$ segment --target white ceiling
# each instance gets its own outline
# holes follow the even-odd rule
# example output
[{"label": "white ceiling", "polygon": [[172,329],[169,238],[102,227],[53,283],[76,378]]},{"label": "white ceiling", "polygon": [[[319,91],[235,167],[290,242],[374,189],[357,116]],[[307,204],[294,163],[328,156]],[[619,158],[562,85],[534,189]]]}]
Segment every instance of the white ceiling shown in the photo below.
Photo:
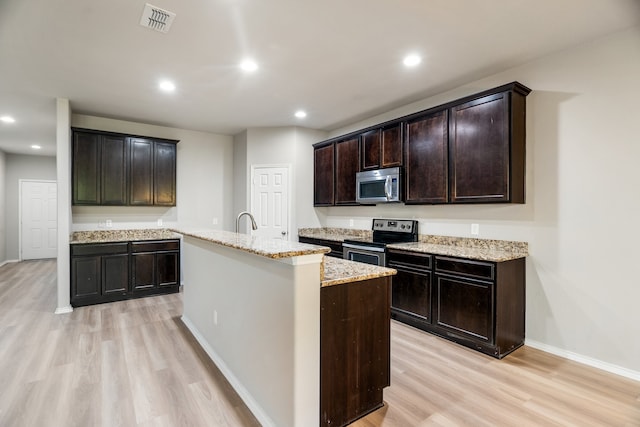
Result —
[{"label": "white ceiling", "polygon": [[[318,129],[331,130],[534,59],[640,23],[640,0],[627,0],[154,0],[150,3],[178,14],[168,35],[138,25],[146,0],[0,0],[0,115],[12,115],[17,123],[0,125],[0,150],[11,153],[32,153],[31,143],[44,146],[38,154],[55,155],[55,97],[69,98],[73,112],[231,135],[250,127],[298,125]],[[261,68],[250,76],[240,71],[237,64],[246,56],[254,58]],[[410,51],[424,56],[421,66],[407,70],[400,61]],[[178,89],[171,95],[156,90],[160,78],[174,79]],[[301,121],[292,115],[299,108],[307,110],[309,116]]]}]

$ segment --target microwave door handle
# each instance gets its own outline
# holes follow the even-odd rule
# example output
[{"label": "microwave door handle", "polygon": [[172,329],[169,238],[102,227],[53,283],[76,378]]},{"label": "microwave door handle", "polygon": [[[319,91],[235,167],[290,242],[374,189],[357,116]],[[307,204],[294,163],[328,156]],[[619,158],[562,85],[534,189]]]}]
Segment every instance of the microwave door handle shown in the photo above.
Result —
[{"label": "microwave door handle", "polygon": [[385,195],[388,201],[389,199],[390,201],[392,194],[391,195],[392,188],[391,186],[392,182],[391,176],[387,176],[385,182],[384,191],[385,189]]}]

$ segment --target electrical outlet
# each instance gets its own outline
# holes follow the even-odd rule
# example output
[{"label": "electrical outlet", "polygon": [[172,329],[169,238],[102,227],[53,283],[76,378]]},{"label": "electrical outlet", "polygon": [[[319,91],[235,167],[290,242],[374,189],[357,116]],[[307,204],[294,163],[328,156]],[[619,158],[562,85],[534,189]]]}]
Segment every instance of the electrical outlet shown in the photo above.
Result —
[{"label": "electrical outlet", "polygon": [[214,217],[213,219],[212,217],[212,225],[217,225],[218,223],[218,218]]},{"label": "electrical outlet", "polygon": [[159,227],[163,226],[163,220],[164,219],[161,218],[157,219],[157,226],[159,226]]},{"label": "electrical outlet", "polygon": [[98,228],[105,228],[105,222],[99,222],[98,224]]},{"label": "electrical outlet", "polygon": [[355,220],[351,219],[349,221],[349,226],[352,227],[354,226],[354,221]]},{"label": "electrical outlet", "polygon": [[478,235],[479,233],[479,224],[471,224],[471,235]]},{"label": "electrical outlet", "polygon": [[105,225],[107,228],[111,228],[112,226],[112,220],[108,219],[107,219],[105,223]]}]

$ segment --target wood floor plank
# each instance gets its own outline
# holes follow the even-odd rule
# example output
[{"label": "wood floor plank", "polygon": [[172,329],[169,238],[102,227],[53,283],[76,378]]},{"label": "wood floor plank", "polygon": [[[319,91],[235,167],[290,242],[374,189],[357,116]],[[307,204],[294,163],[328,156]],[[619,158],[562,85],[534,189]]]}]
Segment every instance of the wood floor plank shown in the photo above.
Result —
[{"label": "wood floor plank", "polygon": [[[79,308],[68,314],[56,315],[56,263],[52,260],[13,263],[0,267],[0,426],[23,427],[45,426],[138,427],[250,427],[260,425],[181,321],[182,297],[181,293]],[[523,347],[500,361],[402,324],[392,321],[391,384],[384,392],[385,406],[352,424],[353,427],[476,426],[524,427],[533,426],[640,426],[640,383],[573,362],[532,348]]]}]

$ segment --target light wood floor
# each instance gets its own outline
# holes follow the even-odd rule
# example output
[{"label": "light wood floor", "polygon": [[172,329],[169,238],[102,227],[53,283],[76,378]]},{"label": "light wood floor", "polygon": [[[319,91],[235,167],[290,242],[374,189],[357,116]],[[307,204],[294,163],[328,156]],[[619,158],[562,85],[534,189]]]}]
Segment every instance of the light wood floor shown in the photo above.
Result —
[{"label": "light wood floor", "polygon": [[[168,426],[254,426],[258,423],[181,323],[182,299],[178,294],[79,308],[69,315],[53,315],[56,304],[55,261],[48,260],[10,264],[0,268],[0,426],[61,426]],[[640,426],[640,383],[632,381],[525,347],[500,361],[392,321],[392,386],[384,391],[386,406],[351,425],[355,427],[468,426]]]}]

